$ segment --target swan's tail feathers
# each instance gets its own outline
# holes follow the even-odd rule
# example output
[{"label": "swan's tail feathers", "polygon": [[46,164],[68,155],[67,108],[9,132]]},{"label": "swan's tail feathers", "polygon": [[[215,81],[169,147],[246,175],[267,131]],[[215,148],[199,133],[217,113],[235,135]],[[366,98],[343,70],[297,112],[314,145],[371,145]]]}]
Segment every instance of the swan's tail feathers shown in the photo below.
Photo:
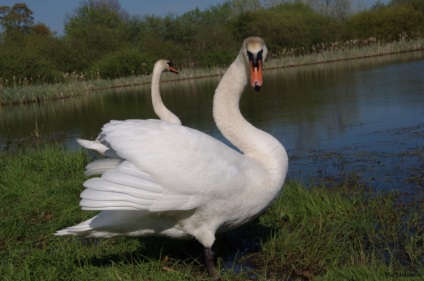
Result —
[{"label": "swan's tail feathers", "polygon": [[90,227],[90,224],[95,217],[88,220],[74,226],[64,229],[58,231],[53,235],[58,236],[72,235],[77,236],[89,236],[93,229],[94,228]]},{"label": "swan's tail feathers", "polygon": [[105,158],[107,159],[102,159],[94,161],[90,163],[86,166],[85,173],[88,176],[101,175],[105,172],[109,170],[117,168],[122,162],[123,160],[119,158]]},{"label": "swan's tail feathers", "polygon": [[164,227],[158,221],[157,217],[151,218],[149,220],[149,213],[141,211],[103,211],[92,218],[70,227],[58,231],[53,235],[58,236],[66,236],[64,235],[80,236],[88,238],[108,238],[122,235],[141,236],[150,235],[154,233],[154,229],[157,225]]}]

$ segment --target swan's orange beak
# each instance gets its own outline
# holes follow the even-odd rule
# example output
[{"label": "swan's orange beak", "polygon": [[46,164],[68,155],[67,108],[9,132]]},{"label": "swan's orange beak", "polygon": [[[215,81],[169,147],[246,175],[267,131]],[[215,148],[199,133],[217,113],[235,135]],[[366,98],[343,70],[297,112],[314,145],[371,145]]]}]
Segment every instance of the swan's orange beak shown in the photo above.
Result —
[{"label": "swan's orange beak", "polygon": [[173,73],[179,74],[179,73],[173,66],[169,66],[169,71]]},{"label": "swan's orange beak", "polygon": [[259,91],[263,83],[262,72],[262,60],[258,60],[258,62],[255,66],[251,60],[250,63],[251,81],[251,86],[255,88],[255,90]]}]

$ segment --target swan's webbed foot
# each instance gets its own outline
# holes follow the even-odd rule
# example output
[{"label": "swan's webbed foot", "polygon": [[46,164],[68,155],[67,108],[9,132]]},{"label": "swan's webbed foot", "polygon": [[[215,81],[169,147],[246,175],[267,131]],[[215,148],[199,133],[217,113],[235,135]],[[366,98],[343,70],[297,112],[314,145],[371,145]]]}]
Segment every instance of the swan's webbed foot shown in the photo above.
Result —
[{"label": "swan's webbed foot", "polygon": [[216,280],[222,279],[216,267],[215,262],[214,253],[211,248],[205,248],[205,260],[209,276]]}]

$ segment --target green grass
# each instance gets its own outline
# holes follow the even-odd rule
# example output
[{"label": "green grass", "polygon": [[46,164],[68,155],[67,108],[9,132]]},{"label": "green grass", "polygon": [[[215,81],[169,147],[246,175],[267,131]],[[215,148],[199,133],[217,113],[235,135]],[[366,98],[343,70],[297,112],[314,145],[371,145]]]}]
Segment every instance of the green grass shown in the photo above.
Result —
[{"label": "green grass", "polygon": [[[403,280],[417,280],[424,277],[423,263],[424,257],[424,201],[417,200],[400,205],[401,193],[374,194],[371,189],[356,182],[354,178],[346,178],[342,183],[336,184],[306,187],[292,180],[287,182],[280,197],[269,210],[253,222],[237,230],[219,235],[214,249],[219,257],[220,266],[238,251],[234,265],[250,265],[242,274],[227,270],[223,271],[223,280],[246,280],[250,274],[254,274],[257,280],[304,280],[310,278],[317,280],[387,280],[393,277]],[[93,216],[93,212],[81,212],[78,203],[84,177],[83,172],[88,156],[83,151],[72,151],[55,147],[9,150],[0,152],[0,272],[3,280],[209,280],[203,265],[202,248],[196,241],[179,241],[163,238],[133,238],[125,237],[92,240],[75,237],[53,237],[54,232]],[[259,240],[260,246],[254,246]]]},{"label": "green grass", "polygon": [[[328,46],[317,46],[316,53],[299,56],[295,55],[294,50],[289,50],[280,54],[272,54],[269,58],[264,68],[268,69],[283,68],[315,64],[327,63],[336,61],[358,59],[414,51],[424,50],[424,38],[412,39],[401,38],[400,40],[388,43],[384,43],[373,40],[365,40],[366,42],[355,40],[333,44]],[[34,85],[18,85],[11,87],[5,87],[0,84],[0,105],[39,102],[73,97],[76,96],[87,95],[102,90],[136,86],[150,83],[151,79],[151,75],[129,77],[125,78],[110,80],[99,79],[93,80],[86,80],[85,75],[80,76],[84,78],[73,79],[69,79],[70,82],[54,84]],[[197,79],[204,77],[220,76],[224,74],[226,68],[211,68],[209,69],[180,69],[180,74],[171,78],[167,77],[162,78],[162,82],[178,80]]]},{"label": "green grass", "polygon": [[285,189],[279,200],[268,212],[266,216],[261,217],[261,222],[266,225],[272,225],[275,229],[272,236],[263,246],[263,259],[267,261],[268,267],[274,271],[283,270],[292,271],[294,275],[307,276],[318,276],[317,280],[342,280],[341,276],[353,274],[368,274],[375,280],[384,280],[390,275],[406,274],[423,276],[424,272],[418,273],[422,265],[424,254],[423,244],[424,240],[423,210],[424,206],[423,201],[405,206],[400,205],[397,201],[400,195],[396,193],[374,194],[371,190],[347,178],[343,183],[332,188],[321,186],[307,188],[292,181]]}]

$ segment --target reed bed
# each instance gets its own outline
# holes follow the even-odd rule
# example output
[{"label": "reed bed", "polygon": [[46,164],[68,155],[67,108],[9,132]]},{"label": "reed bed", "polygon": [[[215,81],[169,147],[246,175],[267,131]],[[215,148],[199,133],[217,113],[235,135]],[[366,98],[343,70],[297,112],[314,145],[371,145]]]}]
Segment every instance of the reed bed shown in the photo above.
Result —
[{"label": "reed bed", "polygon": [[[292,179],[287,181],[280,196],[268,210],[257,219],[242,228],[218,235],[214,249],[219,257],[218,263],[224,280],[391,280],[421,280],[424,276],[424,201],[416,197],[403,200],[402,194],[394,192],[376,194],[372,188],[359,183],[352,177],[348,177],[337,183],[305,186]],[[163,238],[140,238],[122,237],[106,239],[84,239],[76,237],[53,237],[55,231],[90,218],[95,212],[81,211],[78,204],[84,176],[83,171],[90,158],[83,150],[73,151],[58,147],[44,147],[39,143],[36,148],[8,148],[0,152],[0,234],[0,270],[3,280],[209,280],[203,262],[201,245],[195,241],[179,241]]]},{"label": "reed bed", "polygon": [[315,64],[335,62],[338,61],[358,59],[409,52],[419,51],[424,50],[424,38],[413,39],[409,39],[405,36],[400,36],[400,40],[387,43],[378,41],[374,38],[369,38],[365,40],[352,40],[340,43],[338,42],[326,45],[324,44],[312,47],[312,53],[307,54],[300,56],[296,56],[293,50],[288,50],[279,54],[274,54],[267,64],[267,68],[281,68]]},{"label": "reed bed", "polygon": [[[424,38],[411,39],[404,35],[400,35],[399,40],[388,43],[380,42],[372,38],[365,40],[353,40],[341,43],[323,44],[312,47],[312,51],[301,51],[292,49],[286,50],[278,54],[271,54],[269,61],[266,65],[265,70],[270,69],[291,67],[332,62],[346,60],[365,58],[414,51],[424,50]],[[0,104],[3,105],[25,103],[39,102],[85,95],[101,90],[136,86],[150,83],[151,79],[151,75],[127,77],[118,79],[108,80],[97,78],[93,80],[88,80],[86,75],[82,74],[73,73],[71,74],[63,74],[66,78],[64,83],[35,85],[31,85],[24,81],[13,83],[14,86],[6,87],[0,82]],[[225,68],[220,68],[217,67],[208,69],[182,69],[179,76],[170,81],[180,80],[197,79],[205,77],[220,76],[225,72]],[[308,54],[301,55],[297,55],[299,52]],[[163,79],[163,83],[170,80]]]}]

